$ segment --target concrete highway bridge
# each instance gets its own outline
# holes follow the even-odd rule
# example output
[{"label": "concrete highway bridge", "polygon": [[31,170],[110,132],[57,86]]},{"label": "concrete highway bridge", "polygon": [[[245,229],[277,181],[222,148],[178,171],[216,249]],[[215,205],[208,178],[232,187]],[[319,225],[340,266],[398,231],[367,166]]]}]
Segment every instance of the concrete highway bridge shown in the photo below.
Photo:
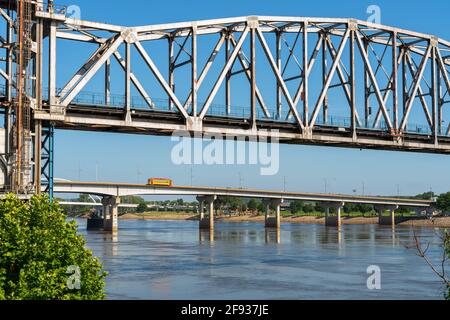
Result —
[{"label": "concrete highway bridge", "polygon": [[[277,203],[286,198],[322,201],[341,208],[344,202],[366,202],[389,207],[393,218],[395,207],[408,200],[359,197],[278,193],[266,191],[177,187],[170,189],[157,189],[135,185],[59,184],[54,181],[54,147],[55,129],[171,136],[183,132],[199,136],[224,135],[248,139],[265,139],[281,143],[446,154],[450,154],[450,42],[435,35],[348,18],[251,16],[136,26],[128,26],[78,19],[70,16],[65,6],[40,0],[0,0],[0,19],[6,26],[0,30],[0,49],[4,58],[0,68],[0,112],[4,117],[0,131],[0,192],[13,192],[20,196],[43,192],[87,192],[104,195],[105,207],[115,212],[120,196],[128,194],[180,194],[199,195],[202,203],[207,202],[211,212],[208,227],[213,225],[213,203],[216,196],[225,195],[266,198]],[[421,207],[428,204],[411,202],[410,207]],[[69,52],[81,52],[77,60]],[[279,226],[279,213],[274,223]]]},{"label": "concrete highway bridge", "polygon": [[[199,210],[200,216],[199,220],[200,228],[205,229],[214,229],[214,202],[219,197],[228,196],[246,198],[258,198],[264,201],[266,208],[266,216],[265,223],[266,227],[280,228],[280,206],[286,200],[298,200],[319,202],[326,210],[326,225],[341,227],[341,210],[346,203],[369,204],[374,205],[379,214],[379,223],[385,225],[395,225],[395,211],[400,206],[405,206],[418,211],[431,210],[434,204],[432,201],[397,198],[362,196],[329,194],[307,193],[264,190],[191,186],[176,186],[168,187],[139,184],[95,182],[57,181],[54,188],[56,193],[96,195],[102,197],[103,215],[104,220],[103,224],[105,231],[118,231],[118,208],[121,204],[120,197],[135,195],[196,196],[199,203]],[[330,208],[335,208],[336,215],[330,215]],[[275,207],[274,216],[271,216],[270,207]],[[389,216],[383,216],[384,211],[389,211]],[[207,218],[204,211],[206,205],[208,215]]]}]

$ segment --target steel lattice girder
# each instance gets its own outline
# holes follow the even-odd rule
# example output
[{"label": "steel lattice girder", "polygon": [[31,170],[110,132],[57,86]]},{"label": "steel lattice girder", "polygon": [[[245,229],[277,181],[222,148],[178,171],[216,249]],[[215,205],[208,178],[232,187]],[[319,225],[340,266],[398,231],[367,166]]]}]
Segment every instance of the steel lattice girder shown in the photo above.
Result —
[{"label": "steel lattice girder", "polygon": [[[450,91],[450,83],[448,74],[450,42],[426,34],[350,19],[286,17],[244,17],[133,27],[126,27],[67,18],[62,15],[41,11],[35,15],[49,26],[48,33],[51,45],[58,39],[97,44],[97,48],[91,56],[58,93],[56,89],[56,56],[56,46],[52,45],[49,51],[48,103],[50,107],[36,112],[36,119],[56,121],[57,127],[93,130],[111,130],[166,134],[178,129],[211,133],[216,132],[257,135],[262,127],[279,129],[282,142],[304,143],[432,152],[450,152],[450,125],[446,127],[445,111],[446,97]],[[98,105],[81,105],[75,99],[103,66],[109,71],[110,59],[115,59],[126,74],[123,114],[114,118]],[[130,48],[136,50],[167,97],[168,105],[176,111],[176,117],[160,115],[159,121],[134,116],[145,111],[135,112],[131,100],[132,84],[150,110],[158,111],[152,96],[153,88],[145,87],[144,83],[131,69]],[[226,119],[232,110],[230,84],[233,77],[243,72],[250,85],[248,107],[244,114],[249,117],[241,125],[234,120],[216,120],[210,106],[218,99],[218,91],[225,87],[225,99]],[[345,114],[350,119],[349,123],[336,127],[329,119],[331,92],[334,88],[341,89],[349,109]],[[175,91],[174,70],[189,64],[190,91],[186,97]],[[269,65],[276,83],[272,88],[260,87],[266,78],[258,78],[257,61],[263,60]],[[145,48],[144,43],[167,39],[168,57],[154,56]],[[410,132],[411,115],[422,111],[428,127],[424,132]],[[213,49],[199,45],[201,37],[217,35]],[[105,76],[105,102],[109,101],[111,75]],[[159,69],[155,61],[161,59],[169,61],[169,72]],[[288,78],[285,72],[289,64],[297,65],[298,73]],[[205,81],[214,66],[220,70],[213,81]],[[270,108],[267,98],[276,91],[276,108]],[[199,66],[198,55],[209,56],[204,66]],[[218,61],[217,57],[220,51],[225,51],[226,60]],[[318,86],[313,73],[320,74],[323,79]],[[119,52],[121,46],[125,47],[126,55],[123,59]],[[205,87],[211,88],[206,92],[198,93]],[[295,36],[295,41],[286,40],[290,36]],[[237,65],[243,68],[239,71],[235,71]],[[364,78],[364,87],[358,82]],[[357,101],[363,96],[364,103]],[[284,111],[286,119],[280,118]],[[264,116],[258,116],[258,109]],[[283,50],[283,42],[288,50]]]}]

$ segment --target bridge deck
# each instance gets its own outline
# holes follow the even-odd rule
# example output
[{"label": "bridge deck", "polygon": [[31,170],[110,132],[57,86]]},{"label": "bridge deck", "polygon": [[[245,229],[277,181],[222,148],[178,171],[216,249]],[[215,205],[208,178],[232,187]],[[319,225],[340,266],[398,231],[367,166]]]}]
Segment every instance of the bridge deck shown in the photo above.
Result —
[{"label": "bridge deck", "polygon": [[140,184],[97,182],[75,182],[71,181],[63,182],[55,182],[55,193],[69,193],[92,194],[108,196],[147,195],[189,195],[193,196],[202,195],[231,196],[254,198],[260,198],[328,202],[336,202],[359,203],[376,204],[397,205],[415,207],[429,207],[433,205],[433,201],[399,198],[348,195],[290,192],[267,190],[246,189],[215,187],[187,186],[177,186],[169,187],[155,186]]}]

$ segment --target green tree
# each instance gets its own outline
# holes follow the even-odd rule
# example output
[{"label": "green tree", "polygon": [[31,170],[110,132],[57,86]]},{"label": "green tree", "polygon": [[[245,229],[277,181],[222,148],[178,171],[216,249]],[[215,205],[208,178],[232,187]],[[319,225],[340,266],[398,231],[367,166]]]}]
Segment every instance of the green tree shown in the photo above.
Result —
[{"label": "green tree", "polygon": [[139,202],[137,209],[135,210],[139,213],[143,213],[149,210],[148,209],[146,202],[145,204],[145,202],[141,202],[140,204]]},{"label": "green tree", "polygon": [[247,205],[248,209],[252,211],[256,211],[258,208],[258,201],[254,199],[251,199],[248,203]]},{"label": "green tree", "polygon": [[290,203],[290,207],[289,209],[292,214],[296,214],[302,211],[304,204],[302,201],[295,200],[297,201],[291,201]]},{"label": "green tree", "polygon": [[437,208],[443,211],[448,212],[450,211],[450,192],[443,194],[441,194],[437,199]]},{"label": "green tree", "polygon": [[302,210],[306,213],[313,213],[315,210],[315,206],[312,204],[308,204],[304,205]]},{"label": "green tree", "polygon": [[428,200],[433,199],[436,195],[435,196],[434,192],[429,191],[431,192],[426,192],[415,196],[414,198],[416,199],[423,200]]},{"label": "green tree", "polygon": [[96,300],[105,298],[104,289],[106,273],[97,258],[93,257],[92,252],[85,248],[85,242],[82,236],[77,234],[77,227],[75,221],[67,222],[62,210],[58,204],[50,202],[48,196],[34,196],[27,202],[20,200],[13,195],[9,195],[0,201],[0,299],[17,300],[56,300],[83,299]]}]

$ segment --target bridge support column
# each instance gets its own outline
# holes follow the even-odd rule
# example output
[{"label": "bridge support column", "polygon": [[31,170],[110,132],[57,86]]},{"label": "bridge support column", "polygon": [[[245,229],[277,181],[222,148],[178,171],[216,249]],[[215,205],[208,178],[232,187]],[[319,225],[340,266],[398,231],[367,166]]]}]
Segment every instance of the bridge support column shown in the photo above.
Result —
[{"label": "bridge support column", "polygon": [[102,199],[102,201],[104,213],[103,217],[104,219],[104,225],[103,227],[104,231],[111,232],[113,233],[118,231],[118,207],[120,203],[120,197],[107,197]]},{"label": "bridge support column", "polygon": [[[397,205],[377,205],[376,207],[375,205],[375,209],[378,213],[379,226],[380,225],[396,226],[395,210],[397,210],[399,206]],[[383,216],[384,211],[385,211],[388,210],[389,212],[389,216]]]},{"label": "bridge support column", "polygon": [[[284,202],[283,199],[267,199],[269,200],[264,200],[265,206],[266,204],[265,223],[265,227],[268,228],[280,228],[281,224],[281,204]],[[275,207],[275,217],[270,217],[270,209],[271,205]]]},{"label": "bridge support column", "polygon": [[[325,207],[326,214],[325,212],[325,225],[327,226],[340,228],[342,224],[341,213],[343,207],[344,207],[345,203],[343,202],[328,202],[330,203],[325,203],[321,204]],[[330,215],[330,208],[335,208],[336,210],[336,215],[334,216]]]},{"label": "bridge support column", "polygon": [[[214,201],[218,198],[215,196],[198,196],[197,199],[199,202],[200,215],[199,220],[199,227],[200,229],[204,229],[213,230],[214,228]],[[206,201],[207,204],[208,214],[208,218],[207,216],[205,219],[203,206]]]}]

